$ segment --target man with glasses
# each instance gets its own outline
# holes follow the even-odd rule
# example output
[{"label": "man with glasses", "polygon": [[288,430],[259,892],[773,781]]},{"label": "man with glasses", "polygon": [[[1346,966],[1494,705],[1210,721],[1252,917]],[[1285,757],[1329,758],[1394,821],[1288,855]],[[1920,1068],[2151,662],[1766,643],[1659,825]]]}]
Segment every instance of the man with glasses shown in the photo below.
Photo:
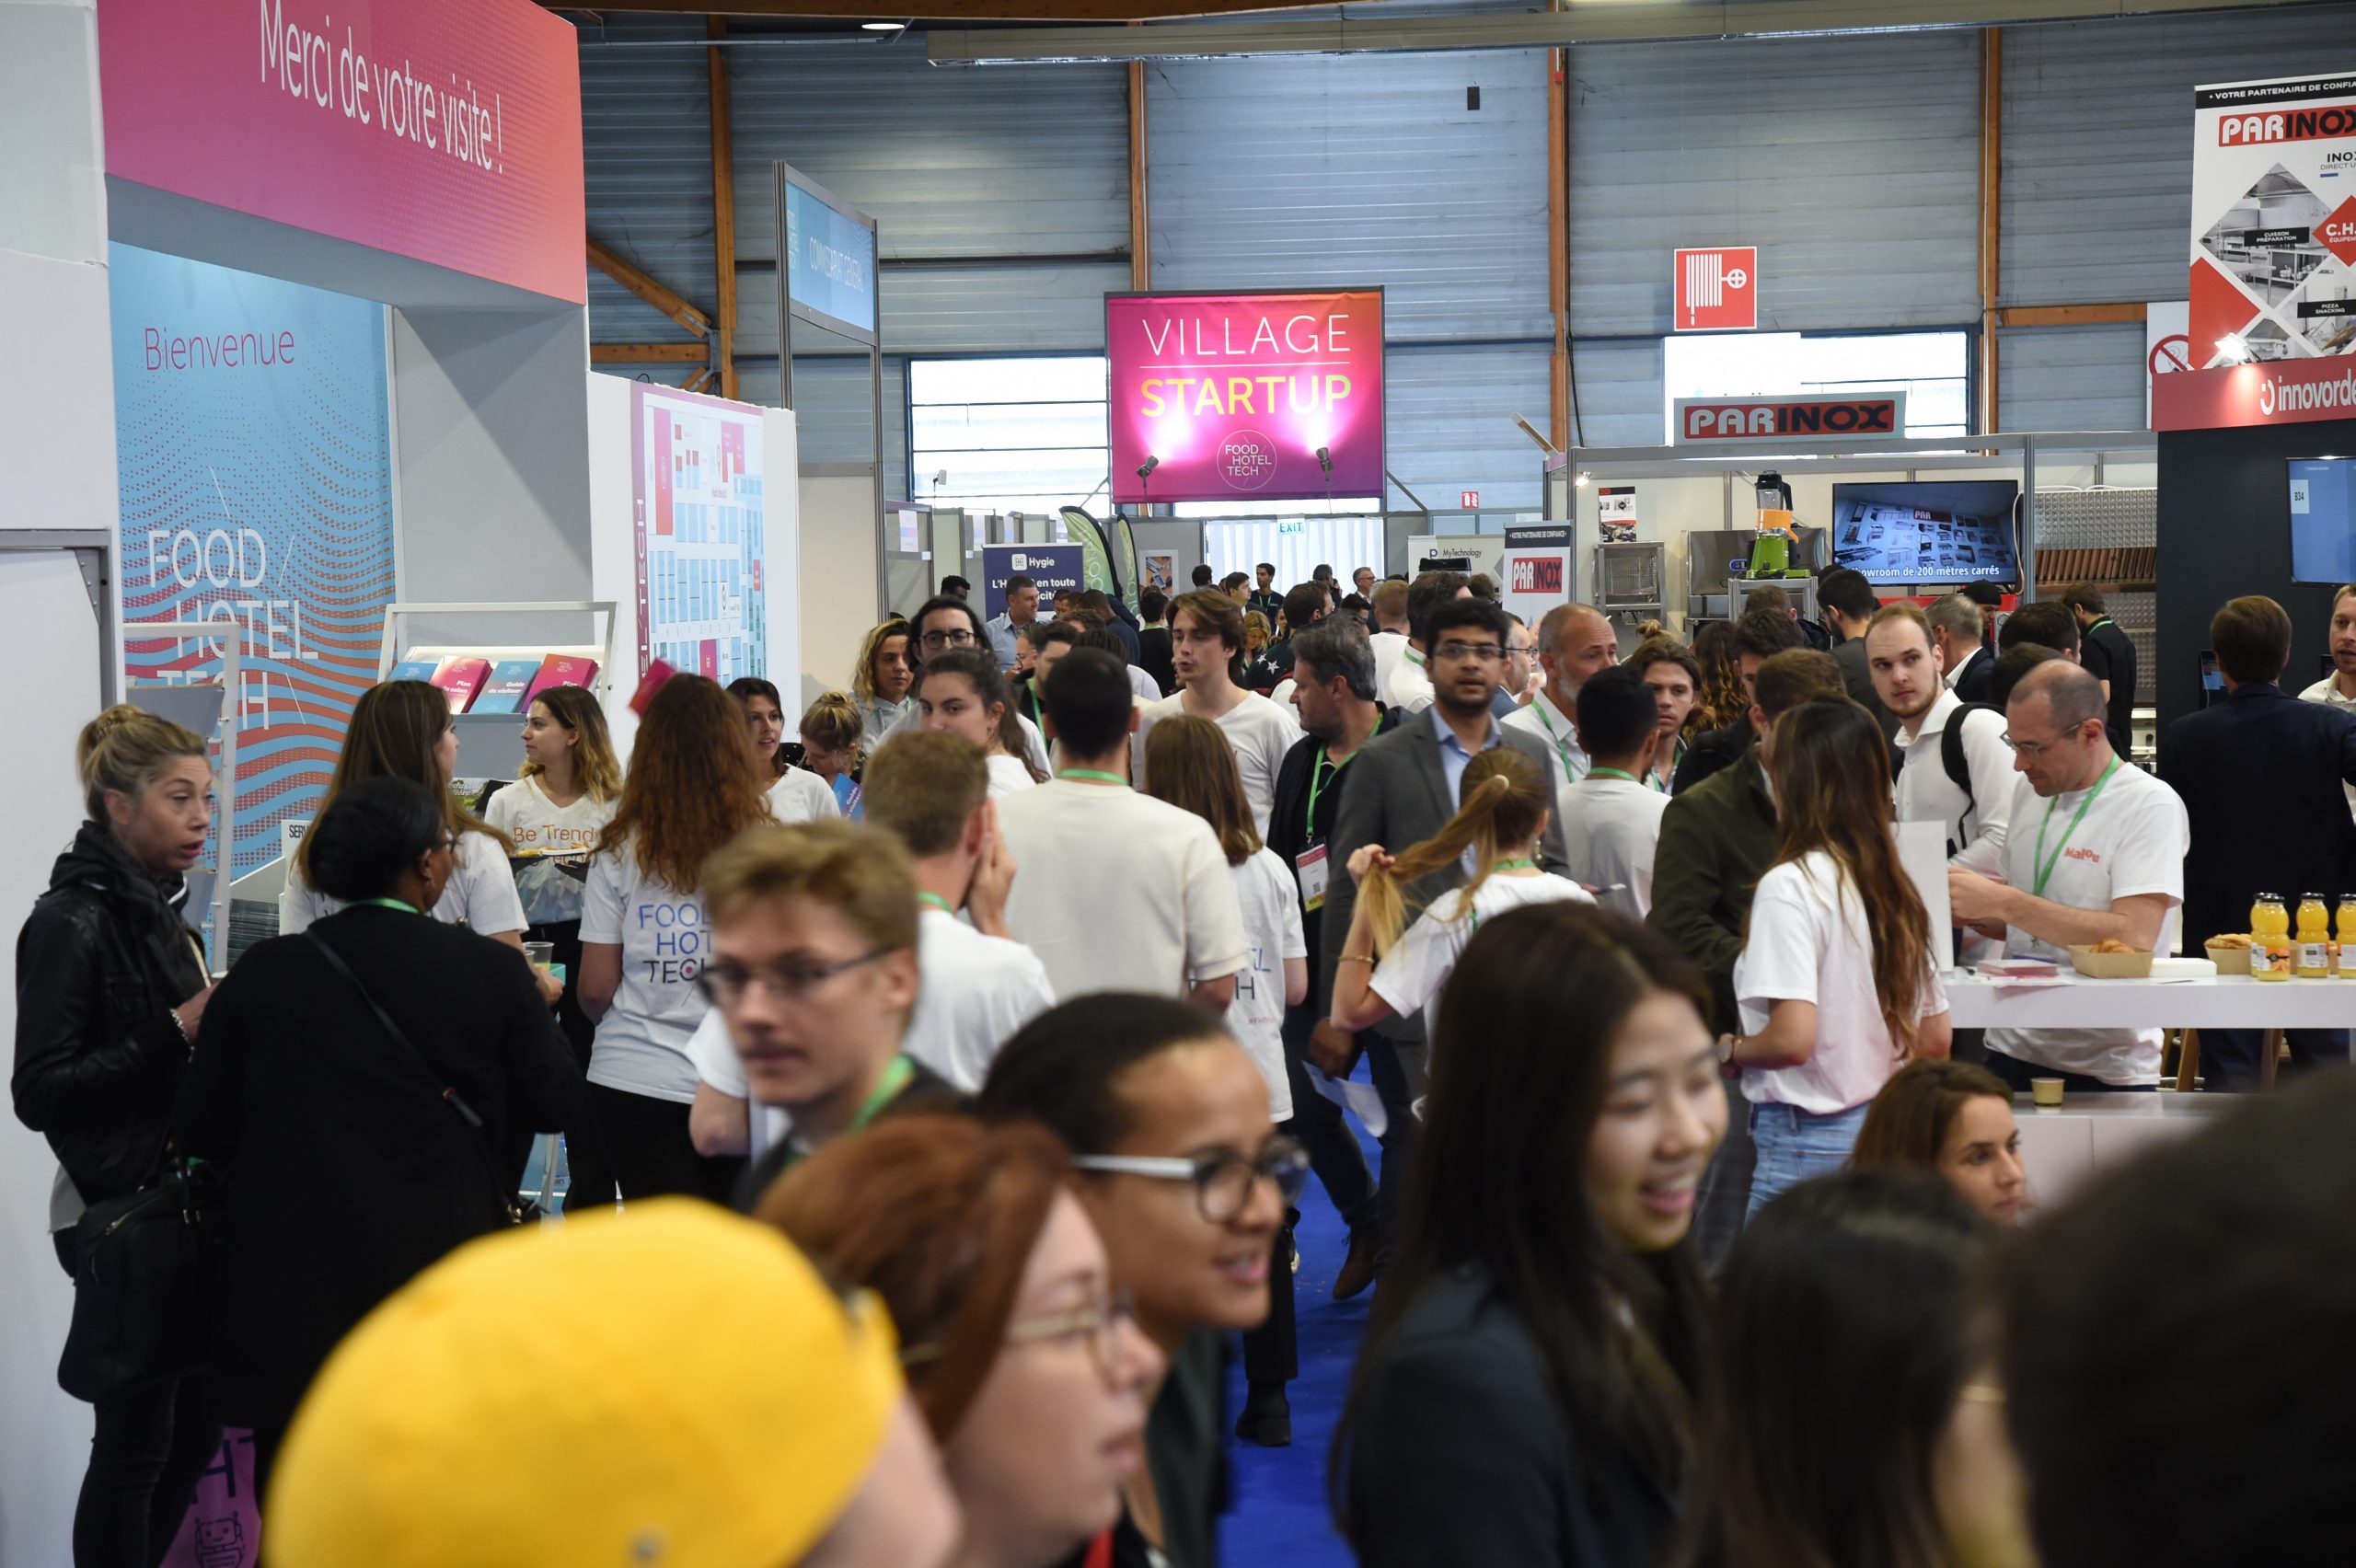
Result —
[{"label": "man with glasses", "polygon": [[[695,977],[712,1009],[687,1046],[700,1078],[689,1128],[699,1152],[750,1146],[756,1158],[736,1193],[736,1206],[749,1212],[771,1180],[810,1151],[900,1108],[946,1109],[955,1099],[952,1086],[900,1049],[918,986],[918,894],[906,852],[886,834],[848,821],[752,828],[707,863],[703,891],[709,956]],[[765,1108],[757,1146],[748,1123],[748,1101]]]},{"label": "man with glasses", "polygon": [[[987,624],[987,633],[1002,668],[1012,669],[1017,663],[1016,637],[1019,629],[1035,621],[1040,595],[1034,580],[1020,573],[1009,577],[1004,589],[1005,612]],[[947,595],[962,605],[967,602],[964,594]]]},{"label": "man with glasses", "polygon": [[1602,613],[1580,603],[1554,606],[1542,618],[1533,643],[1545,675],[1545,684],[1534,700],[1506,716],[1506,726],[1536,741],[1546,755],[1552,793],[1555,795],[1585,778],[1591,765],[1576,736],[1577,697],[1586,681],[1618,663],[1617,636]]},{"label": "man with glasses", "polygon": [[1232,749],[1256,830],[1265,839],[1272,809],[1275,780],[1287,752],[1302,737],[1291,709],[1241,686],[1234,676],[1243,646],[1242,613],[1224,595],[1196,592],[1180,597],[1171,608],[1171,636],[1179,693],[1144,708],[1136,734],[1134,777],[1142,784],[1146,739],[1154,724],[1165,718],[1182,714],[1208,720],[1218,725]]},{"label": "man with glasses", "polygon": [[[1978,840],[1956,859],[1947,874],[1955,920],[2004,940],[2006,954],[2069,962],[2068,947],[2116,940],[2137,951],[2173,953],[2189,834],[2185,805],[2171,788],[2119,758],[2106,736],[2104,696],[2097,679],[2075,663],[2060,658],[2038,665],[2020,680],[2006,702],[2007,736],[2019,774],[2001,848]],[[2159,1078],[2162,1036],[2158,1029],[1990,1030],[1986,1032],[1987,1066],[2018,1091],[2037,1077],[2060,1077],[2067,1089],[2093,1091],[2154,1089]]]},{"label": "man with glasses", "polygon": [[1508,717],[1535,698],[1531,679],[1540,667],[1535,635],[1519,615],[1507,611],[1509,628],[1506,647],[1506,672],[1492,707],[1500,718]]},{"label": "man with glasses", "polygon": [[[1322,923],[1322,955],[1311,999],[1330,1006],[1337,964],[1355,910],[1357,887],[1344,869],[1359,847],[1372,843],[1395,852],[1436,836],[1459,809],[1463,773],[1477,751],[1509,745],[1544,765],[1544,744],[1522,729],[1498,723],[1489,708],[1504,669],[1508,622],[1502,608],[1485,600],[1452,597],[1425,608],[1421,624],[1431,647],[1432,704],[1363,744],[1349,763],[1351,780],[1328,845],[1329,875]],[[1426,1029],[1420,1010],[1355,1036],[1336,1026],[1320,1030],[1310,1057],[1322,1071],[1344,1078],[1361,1049],[1385,1054],[1391,1058],[1373,1066],[1379,1083],[1392,1078],[1405,1084],[1410,1104],[1424,1092]],[[1420,908],[1463,882],[1462,870],[1453,866],[1407,888],[1410,908]],[[1544,869],[1560,872],[1565,866],[1561,824],[1549,820],[1540,853]]]},{"label": "man with glasses", "polygon": [[[952,649],[998,648],[994,639],[977,612],[964,600],[941,594],[927,601],[910,620],[911,631],[907,652],[912,670],[919,670],[930,656]],[[1044,738],[1034,720],[1018,712],[1017,719],[1035,769],[1044,774],[1050,767]],[[874,743],[890,736],[921,728],[919,705],[911,701]],[[1017,650],[1011,647],[997,652],[1004,667],[1012,668],[1018,663]],[[1032,600],[1035,611],[1036,595],[1034,587]]]}]

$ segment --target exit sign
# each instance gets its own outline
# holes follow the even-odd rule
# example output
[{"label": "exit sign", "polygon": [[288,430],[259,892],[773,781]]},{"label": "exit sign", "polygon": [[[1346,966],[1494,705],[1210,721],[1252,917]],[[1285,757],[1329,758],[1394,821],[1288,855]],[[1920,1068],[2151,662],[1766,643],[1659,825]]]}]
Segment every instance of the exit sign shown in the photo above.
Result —
[{"label": "exit sign", "polygon": [[1461,507],[1467,510],[1479,508],[1480,504],[1480,495],[1478,490],[1468,490],[1461,492]]}]

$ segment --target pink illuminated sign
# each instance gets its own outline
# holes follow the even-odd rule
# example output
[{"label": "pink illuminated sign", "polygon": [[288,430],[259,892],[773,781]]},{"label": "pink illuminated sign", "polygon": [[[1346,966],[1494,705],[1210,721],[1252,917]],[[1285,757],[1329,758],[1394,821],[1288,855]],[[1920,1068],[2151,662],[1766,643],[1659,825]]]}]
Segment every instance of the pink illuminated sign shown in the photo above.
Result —
[{"label": "pink illuminated sign", "polygon": [[586,302],[582,122],[576,35],[572,25],[527,0],[101,0],[98,10],[108,174],[132,182],[574,303]]},{"label": "pink illuminated sign", "polygon": [[[1383,491],[1383,333],[1380,290],[1246,295],[1111,294],[1106,297],[1113,496],[1116,502],[1291,499],[1379,495]],[[1329,475],[1317,454],[1322,447],[1332,466]]]}]

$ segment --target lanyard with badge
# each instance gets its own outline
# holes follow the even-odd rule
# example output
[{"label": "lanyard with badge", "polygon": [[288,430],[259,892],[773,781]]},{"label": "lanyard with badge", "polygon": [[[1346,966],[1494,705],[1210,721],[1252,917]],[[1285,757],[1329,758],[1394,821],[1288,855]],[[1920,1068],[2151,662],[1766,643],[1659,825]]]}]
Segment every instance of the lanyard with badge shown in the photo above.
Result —
[{"label": "lanyard with badge", "polygon": [[[1330,874],[1327,847],[1322,840],[1295,857],[1296,874],[1299,884],[1304,913],[1315,913],[1323,907]],[[1313,757],[1308,801],[1304,815],[1303,839],[1317,840],[1315,815],[1320,795],[1358,753],[1329,764],[1325,748],[1321,747]],[[1382,732],[1383,719],[1379,713],[1374,730],[1369,733],[1369,742]]]},{"label": "lanyard with badge", "polygon": [[2049,801],[2048,810],[2040,823],[2032,865],[2035,873],[2032,890],[2033,896],[2042,898],[2049,882],[2073,836],[2094,803],[2120,765],[2115,755],[2076,811],[2050,858],[2046,857],[2044,847],[2047,830],[2059,800]]},{"label": "lanyard with badge", "polygon": [[1555,730],[1553,719],[1548,711],[1552,700],[1542,695],[1529,705],[1536,713],[1550,741],[1555,748],[1562,763],[1567,779],[1576,779],[1580,774],[1573,761],[1570,747]]}]

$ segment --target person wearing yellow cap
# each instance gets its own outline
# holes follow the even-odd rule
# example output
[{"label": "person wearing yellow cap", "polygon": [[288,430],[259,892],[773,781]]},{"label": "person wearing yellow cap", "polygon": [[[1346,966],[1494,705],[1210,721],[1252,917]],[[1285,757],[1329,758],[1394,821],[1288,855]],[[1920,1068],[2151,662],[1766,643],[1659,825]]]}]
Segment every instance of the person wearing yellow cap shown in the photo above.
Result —
[{"label": "person wearing yellow cap", "polygon": [[840,1300],[779,1231],[686,1199],[658,1199],[477,1241],[449,1256],[387,1301],[341,1345],[311,1389],[290,1432],[266,1509],[263,1532],[271,1568],[941,1568],[957,1546],[962,1518],[923,1423],[901,1383],[895,1332],[873,1297]]}]

